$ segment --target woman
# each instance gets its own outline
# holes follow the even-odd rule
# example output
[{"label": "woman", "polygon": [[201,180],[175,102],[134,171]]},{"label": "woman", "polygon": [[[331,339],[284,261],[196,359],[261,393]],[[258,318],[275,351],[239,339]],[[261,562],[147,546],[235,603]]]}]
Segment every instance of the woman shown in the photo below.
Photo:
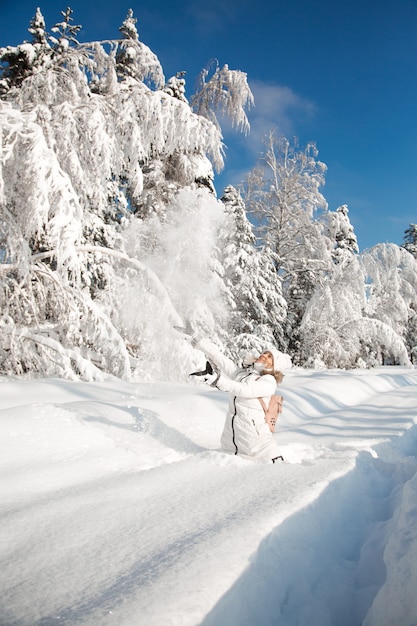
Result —
[{"label": "woman", "polygon": [[214,373],[205,375],[206,382],[219,389],[230,393],[229,407],[221,439],[222,448],[234,454],[241,454],[257,458],[266,458],[275,462],[278,458],[282,458],[268,425],[265,421],[265,414],[259,399],[261,397],[268,407],[271,396],[275,393],[277,384],[282,381],[283,376],[279,369],[292,366],[289,357],[274,348],[269,348],[263,351],[259,357],[253,359],[251,364],[243,368],[237,368],[235,364],[221,353],[218,348],[205,339],[201,339],[194,342],[194,346],[204,352],[207,358],[211,361]]}]

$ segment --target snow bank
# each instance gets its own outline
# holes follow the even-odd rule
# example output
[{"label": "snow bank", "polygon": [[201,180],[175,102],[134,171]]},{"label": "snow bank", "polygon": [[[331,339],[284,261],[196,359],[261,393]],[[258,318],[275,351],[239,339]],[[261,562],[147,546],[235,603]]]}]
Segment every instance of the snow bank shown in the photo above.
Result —
[{"label": "snow bank", "polygon": [[279,465],[224,454],[218,447],[227,401],[226,394],[195,384],[132,384],[114,380],[103,383],[81,383],[58,380],[22,381],[0,380],[0,582],[1,588],[0,623],[5,626],[27,626],[60,624],[157,626],[161,624],[219,626],[271,625],[354,626],[414,626],[417,622],[417,503],[417,371],[403,368],[382,368],[370,371],[288,372],[281,389],[284,396],[284,411],[275,435],[286,461]]}]

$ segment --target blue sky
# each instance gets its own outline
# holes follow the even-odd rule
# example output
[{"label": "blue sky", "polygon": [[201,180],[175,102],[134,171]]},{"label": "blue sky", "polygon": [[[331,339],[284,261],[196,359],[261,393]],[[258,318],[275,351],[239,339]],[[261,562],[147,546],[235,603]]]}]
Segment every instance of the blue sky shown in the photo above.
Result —
[{"label": "blue sky", "polygon": [[227,183],[239,183],[246,168],[252,167],[262,149],[262,138],[272,127],[289,138],[297,137],[301,146],[314,140],[319,151],[319,157],[328,167],[325,186],[322,191],[332,210],[347,203],[361,250],[382,242],[403,243],[405,229],[417,220],[417,0],[286,0],[208,0],[143,0],[124,3],[111,0],[67,0],[61,4],[55,0],[0,0],[0,46],[15,45],[30,37],[27,29],[38,5],[45,17],[48,32],[68,5],[73,9],[74,24],[82,24],[79,41],[118,38],[119,28],[129,9],[133,9],[140,38],[157,54],[167,78],[179,71],[186,71],[187,97],[191,96],[197,75],[210,59],[217,58],[220,64],[246,72],[255,98],[255,107],[248,113],[252,131],[248,138],[227,132],[225,140],[228,146],[226,168],[217,182],[219,194]]}]

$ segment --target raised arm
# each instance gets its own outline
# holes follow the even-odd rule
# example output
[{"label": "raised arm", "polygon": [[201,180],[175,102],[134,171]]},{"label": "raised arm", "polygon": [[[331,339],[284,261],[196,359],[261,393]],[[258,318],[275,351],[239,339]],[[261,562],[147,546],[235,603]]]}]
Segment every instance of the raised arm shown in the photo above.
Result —
[{"label": "raised arm", "polygon": [[252,398],[272,396],[275,392],[277,384],[274,377],[268,374],[261,376],[254,380],[253,377],[242,381],[241,382],[233,380],[223,374],[222,373],[216,383],[216,387],[223,391],[231,392],[235,396],[243,398]]},{"label": "raised arm", "polygon": [[210,341],[204,338],[196,340],[193,344],[197,349],[201,350],[212,363],[223,373],[228,377],[233,377],[239,369],[233,361],[221,353],[220,349]]}]

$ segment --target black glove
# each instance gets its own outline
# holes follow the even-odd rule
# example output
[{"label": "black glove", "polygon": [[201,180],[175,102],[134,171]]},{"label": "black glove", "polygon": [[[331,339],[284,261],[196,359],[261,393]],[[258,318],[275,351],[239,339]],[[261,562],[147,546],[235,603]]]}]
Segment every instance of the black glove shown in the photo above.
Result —
[{"label": "black glove", "polygon": [[201,377],[201,380],[212,386],[214,386],[219,378],[219,374],[213,367],[209,361],[207,361],[205,370],[199,371],[194,372],[189,375],[192,376],[196,376]]}]

